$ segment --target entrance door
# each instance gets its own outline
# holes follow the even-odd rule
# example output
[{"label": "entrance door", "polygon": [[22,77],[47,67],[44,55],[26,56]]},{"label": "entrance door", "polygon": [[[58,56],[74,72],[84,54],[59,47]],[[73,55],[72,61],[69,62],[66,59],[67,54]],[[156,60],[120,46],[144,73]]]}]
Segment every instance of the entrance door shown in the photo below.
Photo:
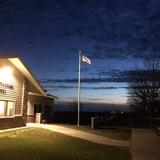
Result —
[{"label": "entrance door", "polygon": [[42,111],[41,106],[40,104],[34,104],[34,115],[36,115],[36,113],[41,113],[41,109]]}]

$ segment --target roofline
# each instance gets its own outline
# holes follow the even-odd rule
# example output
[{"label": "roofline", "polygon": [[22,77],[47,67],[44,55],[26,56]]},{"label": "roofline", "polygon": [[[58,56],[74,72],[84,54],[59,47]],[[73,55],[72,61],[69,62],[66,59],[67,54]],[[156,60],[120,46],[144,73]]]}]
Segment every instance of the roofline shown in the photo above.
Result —
[{"label": "roofline", "polygon": [[42,90],[44,94],[45,95],[46,95],[46,91],[45,90],[41,85],[40,83],[36,78],[29,68],[26,64],[22,59],[20,56],[19,58],[18,58],[21,62],[31,75],[36,82]]},{"label": "roofline", "polygon": [[49,98],[52,99],[58,99],[58,97],[52,95],[48,95],[44,96],[43,95],[31,92],[28,93],[29,95],[38,96]]},{"label": "roofline", "polygon": [[[0,59],[8,59],[8,61],[14,65],[29,81],[33,84],[33,87],[34,85],[36,89],[37,88],[42,95],[46,96],[46,92],[45,91],[39,82],[35,77],[31,71],[27,66],[20,56],[18,55],[4,55],[2,56],[1,54]],[[19,67],[17,67],[19,66],[15,64],[18,59],[18,62],[21,66],[22,64],[23,69]],[[27,75],[24,75],[26,74],[22,72],[22,70],[26,72],[28,74],[29,78],[28,79]]]},{"label": "roofline", "polygon": [[[14,64],[15,63],[11,61],[14,59],[17,59],[18,58],[18,59],[20,62],[28,72],[33,79],[36,83],[38,85],[32,84],[44,95],[46,95],[46,92],[45,91],[39,82],[28,67],[27,66],[23,60],[19,57],[13,57],[14,58],[8,58],[9,61],[14,65],[15,65],[15,66],[19,71],[20,69]],[[26,76],[25,74],[24,76]]]}]

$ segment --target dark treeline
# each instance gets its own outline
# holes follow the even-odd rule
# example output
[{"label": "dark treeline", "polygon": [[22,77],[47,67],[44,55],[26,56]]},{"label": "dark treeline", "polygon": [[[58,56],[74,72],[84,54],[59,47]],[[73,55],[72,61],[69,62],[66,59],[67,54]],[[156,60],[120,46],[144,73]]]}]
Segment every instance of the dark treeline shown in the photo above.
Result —
[{"label": "dark treeline", "polygon": [[[100,127],[148,127],[146,128],[150,127],[149,123],[149,119],[142,117],[141,114],[136,113],[138,112],[118,112],[114,111],[112,112],[81,112],[80,120],[80,124],[83,125],[91,125],[91,118],[94,117],[99,117],[100,119]],[[53,122],[55,123],[72,124],[76,125],[77,123],[77,112],[71,111],[63,111],[59,112],[55,112],[54,115]],[[113,117],[115,118],[112,118]]]}]

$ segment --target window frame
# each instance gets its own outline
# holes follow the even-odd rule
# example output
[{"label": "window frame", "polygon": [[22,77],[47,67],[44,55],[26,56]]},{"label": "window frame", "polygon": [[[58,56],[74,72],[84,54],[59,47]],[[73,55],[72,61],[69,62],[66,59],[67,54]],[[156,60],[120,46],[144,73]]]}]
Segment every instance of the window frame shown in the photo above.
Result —
[{"label": "window frame", "polygon": [[[6,114],[5,112],[6,115],[4,116],[0,116],[0,119],[9,118],[14,118],[15,116],[15,108],[16,102],[13,100],[8,100],[0,99],[0,101],[4,101],[6,104],[5,103],[6,107]],[[8,115],[7,116],[8,109],[8,102],[13,102],[13,115]]]}]

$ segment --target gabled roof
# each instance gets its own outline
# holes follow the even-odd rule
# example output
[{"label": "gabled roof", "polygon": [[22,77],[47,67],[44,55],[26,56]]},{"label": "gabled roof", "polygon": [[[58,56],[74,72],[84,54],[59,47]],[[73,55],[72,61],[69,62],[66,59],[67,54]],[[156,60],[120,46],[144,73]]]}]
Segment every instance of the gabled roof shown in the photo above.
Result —
[{"label": "gabled roof", "polygon": [[9,60],[9,62],[10,62],[24,75],[32,84],[43,96],[47,96],[47,94],[43,88],[35,77],[24,63],[20,57],[16,56],[0,56],[0,58],[4,58]]}]

